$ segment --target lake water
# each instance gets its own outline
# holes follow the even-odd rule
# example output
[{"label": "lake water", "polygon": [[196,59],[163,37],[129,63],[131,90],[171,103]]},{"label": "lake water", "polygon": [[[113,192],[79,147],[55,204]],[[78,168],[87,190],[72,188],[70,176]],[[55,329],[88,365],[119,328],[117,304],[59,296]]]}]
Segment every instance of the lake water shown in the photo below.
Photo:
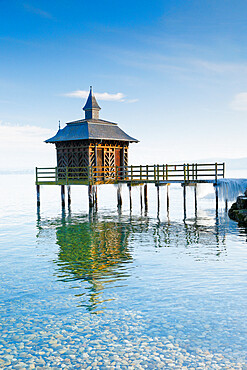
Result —
[{"label": "lake water", "polygon": [[187,207],[187,219],[183,220],[182,187],[176,186],[170,188],[170,210],[168,216],[166,206],[166,188],[160,190],[161,201],[159,215],[157,215],[156,190],[154,186],[148,187],[149,209],[146,215],[140,209],[138,188],[133,188],[133,210],[129,211],[127,187],[123,187],[123,207],[121,212],[117,211],[115,186],[100,186],[98,193],[99,211],[88,214],[87,187],[72,187],[72,204],[62,212],[60,205],[60,192],[58,187],[41,187],[41,210],[37,212],[34,179],[31,175],[1,175],[1,185],[0,272],[1,276],[0,295],[1,320],[0,325],[0,369],[148,369],[246,369],[247,332],[246,311],[247,298],[246,289],[247,232],[229,219],[221,202],[218,219],[215,214],[215,199],[211,195],[198,199],[198,212],[195,218],[193,191],[188,191]]}]

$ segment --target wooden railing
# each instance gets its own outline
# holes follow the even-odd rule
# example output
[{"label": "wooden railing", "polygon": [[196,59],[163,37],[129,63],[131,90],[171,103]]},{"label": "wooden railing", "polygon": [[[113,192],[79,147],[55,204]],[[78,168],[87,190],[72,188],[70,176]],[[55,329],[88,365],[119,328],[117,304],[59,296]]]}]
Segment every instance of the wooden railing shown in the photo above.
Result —
[{"label": "wooden railing", "polygon": [[91,166],[87,167],[70,167],[36,168],[36,184],[84,184],[129,182],[134,183],[150,182],[154,183],[171,182],[198,182],[208,180],[214,180],[216,183],[218,178],[224,178],[225,174],[225,163],[204,164],[194,163],[192,164],[185,164],[171,165],[167,164],[161,165],[120,166],[108,167],[104,166],[100,167]]}]

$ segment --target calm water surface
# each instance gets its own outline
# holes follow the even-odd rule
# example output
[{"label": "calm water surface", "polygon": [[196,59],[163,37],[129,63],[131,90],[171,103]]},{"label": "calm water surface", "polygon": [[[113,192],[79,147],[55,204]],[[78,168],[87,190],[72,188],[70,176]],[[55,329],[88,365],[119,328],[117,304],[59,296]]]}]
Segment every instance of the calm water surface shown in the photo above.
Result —
[{"label": "calm water surface", "polygon": [[33,175],[7,175],[1,176],[0,285],[1,334],[0,341],[0,368],[29,369],[41,368],[48,369],[73,368],[86,369],[222,369],[245,369],[247,344],[246,339],[246,278],[247,232],[229,220],[222,206],[217,220],[215,214],[213,197],[199,200],[197,218],[194,213],[193,192],[188,194],[188,218],[183,222],[182,191],[180,187],[171,188],[169,218],[167,214],[165,189],[161,189],[161,209],[157,218],[155,186],[149,188],[149,211],[145,215],[139,208],[139,189],[133,189],[133,211],[129,212],[127,188],[123,188],[123,208],[121,213],[116,210],[116,189],[112,186],[99,188],[99,211],[89,214],[87,210],[87,189],[82,187],[72,187],[72,204],[70,210],[61,211],[58,188],[41,187],[41,210],[37,213]]}]

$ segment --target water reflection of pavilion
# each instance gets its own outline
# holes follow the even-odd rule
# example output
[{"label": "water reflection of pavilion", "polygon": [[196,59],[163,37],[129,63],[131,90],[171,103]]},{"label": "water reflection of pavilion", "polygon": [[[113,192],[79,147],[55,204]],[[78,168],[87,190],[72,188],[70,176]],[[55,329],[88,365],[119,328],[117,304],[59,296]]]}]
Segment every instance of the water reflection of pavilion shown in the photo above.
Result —
[{"label": "water reflection of pavilion", "polygon": [[183,254],[191,255],[194,260],[204,260],[209,259],[220,260],[222,256],[226,254],[225,242],[226,228],[222,222],[207,226],[204,219],[202,223],[198,219],[187,223],[181,222],[161,222],[147,217],[111,216],[104,218],[96,215],[94,218],[82,217],[64,217],[50,221],[37,220],[39,231],[37,237],[41,240],[49,239],[51,227],[56,229],[56,242],[59,247],[58,255],[55,261],[57,278],[61,281],[68,282],[81,282],[80,293],[75,295],[80,299],[80,305],[85,306],[89,311],[97,313],[107,301],[113,300],[107,293],[107,288],[115,287],[119,284],[123,285],[128,276],[132,273],[129,264],[133,262],[132,251],[129,243],[140,248],[144,240],[152,248],[173,248],[174,253],[178,253],[181,258]]}]

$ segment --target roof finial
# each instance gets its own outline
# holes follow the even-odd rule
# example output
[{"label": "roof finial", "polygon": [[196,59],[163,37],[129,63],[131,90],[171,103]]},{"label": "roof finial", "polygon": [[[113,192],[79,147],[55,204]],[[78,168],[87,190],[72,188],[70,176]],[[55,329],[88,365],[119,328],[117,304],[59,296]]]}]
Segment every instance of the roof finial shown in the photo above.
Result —
[{"label": "roof finial", "polygon": [[90,90],[88,98],[84,107],[83,108],[84,112],[85,110],[85,119],[99,119],[99,110],[101,109],[98,104],[94,95],[93,94],[92,90],[92,86],[90,86]]},{"label": "roof finial", "polygon": [[59,121],[59,131],[61,127],[60,124],[60,119]]}]

